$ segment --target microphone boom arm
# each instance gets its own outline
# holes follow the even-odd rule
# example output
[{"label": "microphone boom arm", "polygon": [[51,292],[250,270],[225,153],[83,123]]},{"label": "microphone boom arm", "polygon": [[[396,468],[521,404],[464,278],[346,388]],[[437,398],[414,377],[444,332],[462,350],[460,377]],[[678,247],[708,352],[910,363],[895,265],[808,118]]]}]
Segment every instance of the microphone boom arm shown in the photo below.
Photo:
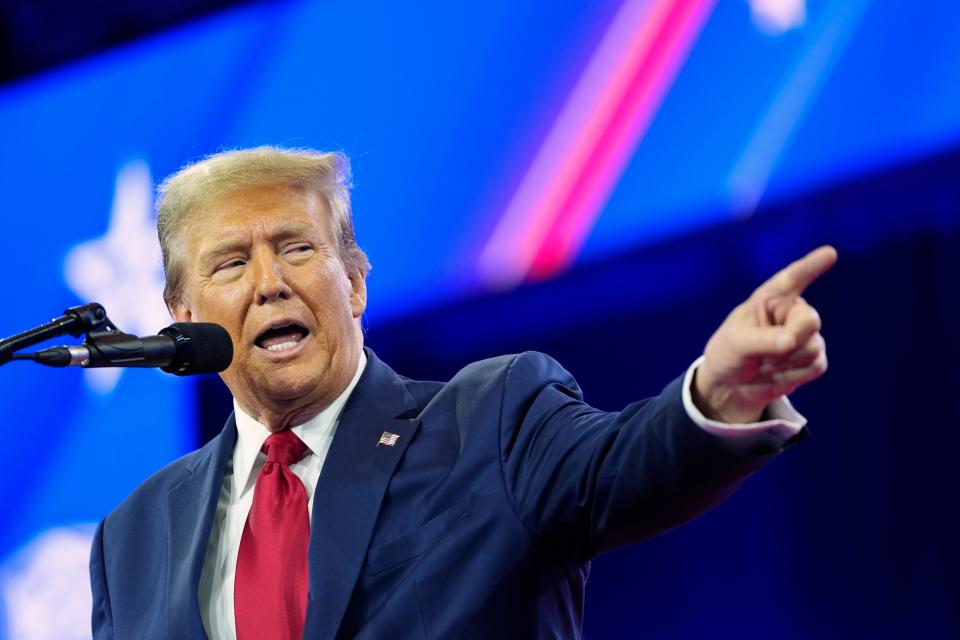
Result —
[{"label": "microphone boom arm", "polygon": [[109,319],[103,306],[98,303],[91,303],[66,309],[64,315],[41,325],[7,338],[0,341],[0,365],[5,364],[13,359],[14,354],[23,349],[57,336],[67,334],[77,337],[84,334],[102,335],[116,333],[117,329]]}]

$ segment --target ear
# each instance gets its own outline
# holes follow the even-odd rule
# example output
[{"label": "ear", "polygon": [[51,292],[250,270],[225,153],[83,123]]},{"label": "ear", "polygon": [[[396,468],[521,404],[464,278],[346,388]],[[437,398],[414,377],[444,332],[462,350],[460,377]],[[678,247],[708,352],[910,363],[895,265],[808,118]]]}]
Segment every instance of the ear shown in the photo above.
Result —
[{"label": "ear", "polygon": [[350,297],[350,301],[353,317],[357,318],[361,317],[365,310],[367,298],[367,293],[365,281],[366,275],[358,271],[348,276],[351,284],[352,291]]},{"label": "ear", "polygon": [[192,322],[192,313],[188,306],[184,302],[181,297],[175,300],[167,301],[167,307],[170,314],[175,322]]}]

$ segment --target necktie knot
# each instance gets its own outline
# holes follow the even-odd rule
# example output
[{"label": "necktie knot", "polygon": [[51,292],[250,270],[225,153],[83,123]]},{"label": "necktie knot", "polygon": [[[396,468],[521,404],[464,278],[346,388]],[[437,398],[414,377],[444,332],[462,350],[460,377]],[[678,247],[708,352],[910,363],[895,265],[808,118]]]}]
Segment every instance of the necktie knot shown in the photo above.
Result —
[{"label": "necktie knot", "polygon": [[266,440],[261,450],[268,456],[268,463],[279,463],[285,466],[288,466],[300,460],[307,448],[306,444],[290,430],[286,430],[270,435]]}]

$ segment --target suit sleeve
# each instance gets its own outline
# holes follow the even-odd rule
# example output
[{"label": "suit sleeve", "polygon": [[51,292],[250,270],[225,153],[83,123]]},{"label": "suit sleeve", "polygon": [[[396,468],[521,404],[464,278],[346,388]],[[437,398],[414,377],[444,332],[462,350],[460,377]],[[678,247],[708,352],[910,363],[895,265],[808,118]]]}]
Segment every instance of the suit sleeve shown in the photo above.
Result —
[{"label": "suit sleeve", "polygon": [[93,597],[92,616],[92,632],[94,640],[111,640],[113,636],[112,614],[105,572],[105,566],[103,552],[103,537],[105,520],[98,525],[91,550],[90,567],[91,588]]},{"label": "suit sleeve", "polygon": [[572,559],[587,560],[606,550],[633,543],[682,524],[723,501],[739,484],[776,454],[774,450],[737,451],[695,425],[686,413],[681,398],[682,377],[673,381],[656,397],[630,404],[620,412],[602,412],[585,404],[577,382],[554,360],[540,353],[521,353],[508,367],[503,390],[500,421],[500,450],[504,482],[518,517],[538,543]]}]

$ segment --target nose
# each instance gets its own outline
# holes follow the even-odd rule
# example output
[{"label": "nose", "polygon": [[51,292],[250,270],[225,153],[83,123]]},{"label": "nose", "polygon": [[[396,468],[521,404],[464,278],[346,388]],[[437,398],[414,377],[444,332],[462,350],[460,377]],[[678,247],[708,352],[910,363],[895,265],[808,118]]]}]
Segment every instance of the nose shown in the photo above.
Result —
[{"label": "nose", "polygon": [[255,293],[258,304],[264,304],[275,301],[289,299],[292,291],[285,279],[281,262],[273,253],[266,250],[262,250],[252,256],[256,289]]}]

